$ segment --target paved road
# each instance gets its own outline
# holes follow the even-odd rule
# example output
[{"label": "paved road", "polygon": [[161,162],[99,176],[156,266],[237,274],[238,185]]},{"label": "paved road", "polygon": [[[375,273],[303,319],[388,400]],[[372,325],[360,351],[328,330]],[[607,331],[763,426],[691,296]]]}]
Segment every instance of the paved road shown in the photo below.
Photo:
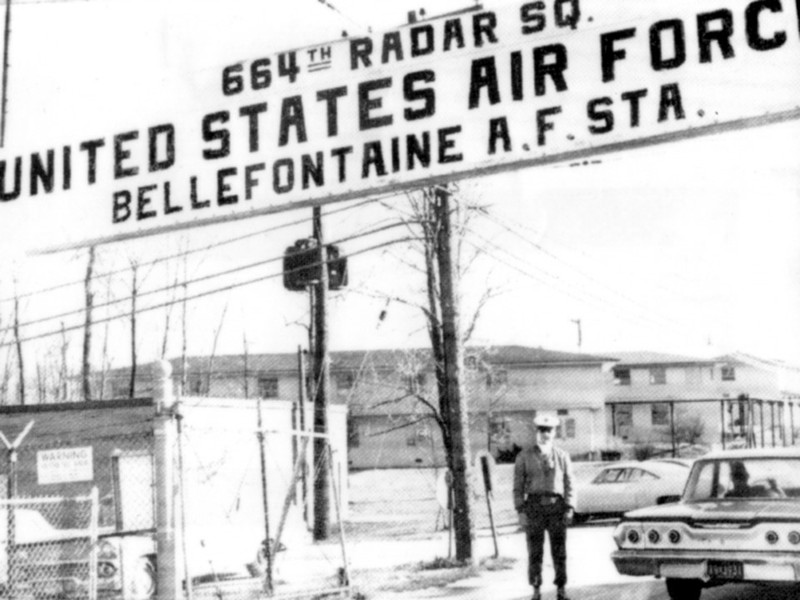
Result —
[{"label": "paved road", "polygon": [[[570,600],[669,600],[663,581],[651,580],[642,580],[641,582],[584,587],[570,590]],[[772,586],[738,585],[728,585],[705,590],[702,595],[702,600],[794,600],[800,596],[800,589],[796,586],[786,585]],[[556,596],[552,591],[543,595],[544,600],[551,600]],[[529,596],[523,596],[518,600],[529,600]]]}]

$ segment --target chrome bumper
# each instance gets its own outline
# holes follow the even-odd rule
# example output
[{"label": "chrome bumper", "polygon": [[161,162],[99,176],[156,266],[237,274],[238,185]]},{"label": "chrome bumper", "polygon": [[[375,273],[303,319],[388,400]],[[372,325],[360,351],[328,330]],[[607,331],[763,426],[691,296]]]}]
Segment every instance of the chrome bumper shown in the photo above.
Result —
[{"label": "chrome bumper", "polygon": [[780,552],[700,552],[625,550],[617,550],[612,553],[611,557],[618,572],[625,575],[696,579],[708,581],[707,564],[709,560],[742,562],[744,570],[744,581],[800,581],[800,553]]}]

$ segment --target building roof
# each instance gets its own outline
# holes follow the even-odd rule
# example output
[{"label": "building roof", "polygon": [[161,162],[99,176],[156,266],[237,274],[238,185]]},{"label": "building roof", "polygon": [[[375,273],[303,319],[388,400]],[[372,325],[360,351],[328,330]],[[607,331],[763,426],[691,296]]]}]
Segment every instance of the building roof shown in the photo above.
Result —
[{"label": "building roof", "polygon": [[[478,361],[489,365],[510,367],[519,366],[597,365],[617,360],[611,357],[578,353],[562,352],[533,347],[519,346],[467,346],[464,351],[465,357],[475,356]],[[418,364],[418,369],[432,369],[431,350],[426,348],[408,349],[393,349],[334,351],[330,353],[331,371],[358,370],[367,364],[373,369],[396,370],[398,365],[412,361]],[[189,373],[208,372],[210,364],[213,373],[223,375],[228,373],[241,375],[245,367],[245,357],[242,353],[237,355],[199,356],[187,357],[187,369]],[[247,371],[254,373],[296,373],[298,368],[297,353],[272,353],[268,354],[248,354],[247,359]],[[180,358],[171,358],[173,373],[181,373],[181,362]],[[141,366],[140,375],[149,377],[152,364]],[[127,367],[114,370],[127,372]]]},{"label": "building roof", "polygon": [[624,367],[635,367],[689,365],[712,365],[719,361],[715,359],[707,359],[687,356],[648,351],[632,351],[628,352],[620,352],[614,353],[618,360],[617,366]]}]

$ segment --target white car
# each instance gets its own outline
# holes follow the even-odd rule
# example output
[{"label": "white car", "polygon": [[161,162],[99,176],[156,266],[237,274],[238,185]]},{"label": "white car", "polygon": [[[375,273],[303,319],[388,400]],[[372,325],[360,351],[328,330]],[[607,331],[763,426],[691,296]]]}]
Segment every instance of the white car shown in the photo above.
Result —
[{"label": "white car", "polygon": [[617,517],[630,510],[657,504],[662,497],[679,495],[683,490],[689,471],[686,465],[665,461],[653,460],[651,461],[612,462],[601,468],[591,478],[576,477],[577,506],[575,508],[575,522],[583,522],[590,518]]},{"label": "white car", "polygon": [[704,588],[734,582],[800,582],[800,448],[775,448],[770,449],[731,450],[712,453],[697,460],[692,468],[686,488],[678,502],[634,511],[626,514],[615,530],[614,538],[618,548],[611,556],[620,574],[664,577],[669,595],[674,600],[698,600]]},{"label": "white car", "polygon": [[[8,511],[0,508],[0,598],[13,596],[38,599],[86,597],[90,586],[90,560],[92,549],[89,531],[85,529],[61,529],[53,527],[38,510],[17,507],[13,512],[15,527],[13,559],[9,565],[8,546]],[[145,600],[154,597],[156,584],[155,561],[155,545],[151,537],[146,535],[119,536],[105,529],[99,532],[95,555],[98,598]]]}]

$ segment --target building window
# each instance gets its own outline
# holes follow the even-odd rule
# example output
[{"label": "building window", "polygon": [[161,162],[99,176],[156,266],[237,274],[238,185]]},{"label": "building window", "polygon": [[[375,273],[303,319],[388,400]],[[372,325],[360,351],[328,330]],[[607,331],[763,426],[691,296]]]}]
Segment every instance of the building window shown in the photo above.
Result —
[{"label": "building window", "polygon": [[278,390],[278,379],[273,377],[258,377],[258,389],[259,397],[267,399],[268,398],[278,398],[279,395]]},{"label": "building window", "polygon": [[576,426],[574,418],[562,418],[560,423],[556,429],[556,437],[559,439],[571,439],[576,437]]},{"label": "building window", "polygon": [[477,357],[473,355],[472,355],[465,357],[465,366],[467,369],[474,370],[477,368]]},{"label": "building window", "polygon": [[359,424],[355,419],[348,415],[347,422],[347,432],[348,448],[356,448],[360,446],[360,435]]},{"label": "building window", "polygon": [[408,392],[413,393],[419,392],[424,389],[426,382],[426,373],[414,373],[416,374],[406,375],[405,378],[406,388]]},{"label": "building window", "polygon": [[487,388],[498,388],[507,385],[508,379],[508,374],[506,370],[495,370],[487,373],[486,378],[486,382]]},{"label": "building window", "polygon": [[668,403],[658,403],[651,406],[651,424],[654,426],[662,426],[669,425],[670,419],[669,420],[670,408]]},{"label": "building window", "polygon": [[666,369],[663,367],[653,367],[649,369],[650,385],[659,385],[666,384]]},{"label": "building window", "polygon": [[721,379],[724,381],[736,381],[735,371],[735,367],[729,365],[721,366]]},{"label": "building window", "polygon": [[355,379],[355,374],[351,371],[346,371],[335,374],[336,386],[338,390],[345,390],[350,389],[354,387]]},{"label": "building window", "polygon": [[615,368],[614,370],[613,368],[614,382],[615,385],[627,386],[631,386],[631,373],[630,369]]}]

